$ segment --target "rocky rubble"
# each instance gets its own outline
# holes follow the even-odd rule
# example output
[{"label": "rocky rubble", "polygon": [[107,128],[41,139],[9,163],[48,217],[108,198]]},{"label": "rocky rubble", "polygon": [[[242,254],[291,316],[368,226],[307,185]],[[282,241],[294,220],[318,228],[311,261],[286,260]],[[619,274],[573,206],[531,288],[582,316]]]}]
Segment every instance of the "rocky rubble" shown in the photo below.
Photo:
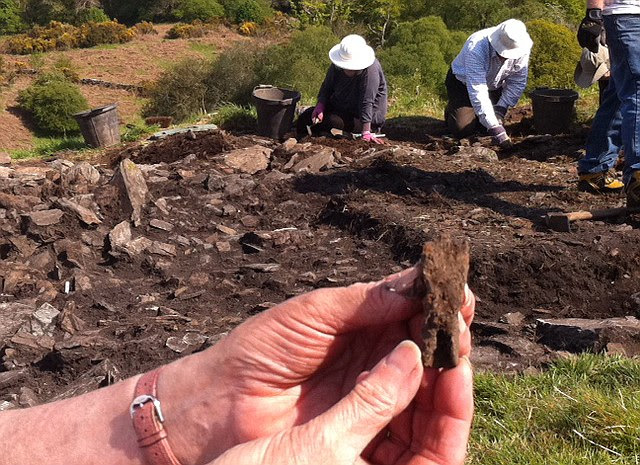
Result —
[{"label": "rocky rubble", "polygon": [[[439,176],[424,175],[409,166],[429,155],[425,149],[403,145],[372,148],[363,143],[348,143],[345,153],[332,141],[297,142],[294,138],[281,144],[252,137],[236,138],[217,131],[190,136],[178,134],[146,146],[132,146],[112,155],[110,164],[73,163],[62,159],[40,164],[13,164],[0,169],[0,410],[28,406],[85,392],[209,346],[244,319],[294,295],[317,288],[379,278],[410,265],[428,234],[415,224],[434,214],[429,223],[460,232],[460,218],[465,217],[475,247],[482,247],[484,210],[475,206],[475,213],[448,218],[446,213],[457,200],[444,197],[451,187],[448,173],[462,169],[455,163],[496,163],[490,150],[457,150]],[[640,331],[637,320],[569,322],[505,312],[502,321],[480,313],[480,321],[474,325],[480,366],[519,370],[546,362],[559,350],[613,350],[636,355]],[[499,281],[488,281],[478,273],[496,257],[494,250],[480,248],[474,270],[481,297],[489,300]],[[506,224],[527,238],[536,235],[522,221],[491,219],[502,232]],[[560,329],[589,333],[578,346],[557,345],[553,341],[569,339]],[[379,183],[391,181],[402,184],[383,193]],[[387,170],[391,160],[403,174]],[[404,208],[396,202],[414,196]],[[434,169],[433,160],[427,160],[425,169]],[[624,339],[614,328],[624,326]],[[461,177],[457,188],[467,188]]]}]

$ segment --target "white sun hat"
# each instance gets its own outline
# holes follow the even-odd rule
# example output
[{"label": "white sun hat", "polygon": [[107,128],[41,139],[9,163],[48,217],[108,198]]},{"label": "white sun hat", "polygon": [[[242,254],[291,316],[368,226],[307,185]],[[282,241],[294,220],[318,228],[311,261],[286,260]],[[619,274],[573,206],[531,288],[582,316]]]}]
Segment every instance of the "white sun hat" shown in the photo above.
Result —
[{"label": "white sun hat", "polygon": [[499,55],[508,59],[516,59],[521,57],[530,52],[533,42],[528,33],[524,23],[515,19],[509,19],[495,27],[493,32],[489,36],[490,43]]},{"label": "white sun hat", "polygon": [[329,53],[329,57],[333,64],[342,69],[357,71],[366,69],[375,62],[375,52],[366,42],[364,38],[358,35],[353,34],[344,37],[342,41],[331,49]]},{"label": "white sun hat", "polygon": [[609,72],[610,67],[609,58],[609,52],[607,47],[600,45],[597,53],[592,52],[586,48],[583,49],[580,61],[576,67],[574,74],[574,80],[577,85],[582,88],[587,88],[593,85]]}]

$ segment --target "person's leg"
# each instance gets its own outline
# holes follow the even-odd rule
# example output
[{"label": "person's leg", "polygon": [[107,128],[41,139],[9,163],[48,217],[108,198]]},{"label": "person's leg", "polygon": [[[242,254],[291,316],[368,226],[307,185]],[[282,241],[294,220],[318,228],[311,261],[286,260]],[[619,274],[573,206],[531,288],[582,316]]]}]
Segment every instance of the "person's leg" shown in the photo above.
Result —
[{"label": "person's leg", "polygon": [[[614,83],[620,103],[621,123],[621,135],[625,153],[625,159],[624,178],[625,184],[640,184],[640,176],[636,174],[640,169],[640,45],[640,15],[613,15],[605,18],[605,24],[609,45],[611,61],[611,81],[610,86]],[[639,191],[636,200],[640,203],[640,189],[634,189]],[[630,193],[627,188],[628,202]]]},{"label": "person's leg", "polygon": [[583,174],[597,174],[606,172],[615,166],[620,148],[620,104],[615,83],[610,82],[603,94],[601,103],[594,118],[586,144],[586,155],[578,163],[578,173]]},{"label": "person's leg", "polygon": [[476,132],[478,128],[478,119],[470,101],[466,87],[462,82],[458,80],[449,68],[445,83],[448,97],[448,102],[445,111],[445,119],[449,130],[457,137],[465,137]]}]

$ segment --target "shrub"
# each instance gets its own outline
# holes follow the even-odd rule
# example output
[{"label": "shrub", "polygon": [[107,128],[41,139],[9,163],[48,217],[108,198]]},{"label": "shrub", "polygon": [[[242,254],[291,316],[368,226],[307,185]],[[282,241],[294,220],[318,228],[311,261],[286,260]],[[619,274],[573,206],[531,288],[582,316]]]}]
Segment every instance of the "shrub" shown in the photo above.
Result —
[{"label": "shrub", "polygon": [[109,21],[100,23],[90,22],[82,25],[79,29],[79,39],[81,47],[91,47],[102,44],[112,44],[125,43],[131,41],[135,36],[135,32],[116,21]]},{"label": "shrub", "polygon": [[311,26],[302,31],[295,32],[288,43],[271,47],[263,55],[269,59],[258,60],[256,64],[257,68],[257,76],[259,83],[276,85],[296,89],[302,93],[304,103],[314,103],[318,92],[328,69],[331,64],[328,57],[328,52],[339,40],[327,26]]},{"label": "shrub", "polygon": [[580,57],[581,50],[575,39],[574,33],[566,27],[544,20],[536,20],[527,23],[527,28],[534,42],[530,62],[529,89],[540,87],[551,87],[570,88],[574,87],[573,76],[576,64]]},{"label": "shrub", "polygon": [[27,24],[46,25],[52,21],[67,22],[72,21],[76,10],[75,0],[26,0],[24,3],[24,10],[23,15],[24,19]]},{"label": "shrub", "polygon": [[111,19],[101,8],[95,7],[91,7],[82,9],[76,13],[74,19],[73,24],[77,25],[81,25],[85,23],[90,22],[98,23],[111,21]]},{"label": "shrub", "polygon": [[188,58],[177,63],[161,75],[159,79],[148,87],[147,92],[148,102],[143,111],[146,116],[172,116],[176,122],[183,121],[193,115],[205,112],[205,100],[206,92],[205,81],[210,65],[208,61],[192,58]]},{"label": "shrub", "polygon": [[206,108],[213,108],[223,103],[235,103],[241,105],[247,105],[251,103],[251,95],[253,88],[261,82],[256,71],[260,66],[263,51],[255,49],[255,45],[239,44],[220,54],[213,64],[205,79],[206,93]]},{"label": "shrub", "polygon": [[237,24],[241,24],[245,22],[254,22],[260,24],[264,23],[265,20],[273,15],[273,11],[268,0],[223,0],[222,5],[223,3],[226,17]]},{"label": "shrub", "polygon": [[102,44],[124,43],[134,39],[136,31],[114,21],[110,21],[99,23],[90,22],[78,27],[68,24],[53,21],[44,27],[36,26],[26,34],[15,36],[8,39],[5,46],[9,54],[28,54],[44,52],[55,50],[66,50],[79,47],[89,47]]},{"label": "shrub", "polygon": [[245,107],[233,104],[227,104],[218,108],[212,118],[212,123],[216,124],[222,129],[236,131],[246,131],[255,130],[257,123],[257,113],[254,107]]},{"label": "shrub", "polygon": [[244,22],[243,24],[239,26],[238,31],[241,35],[248,36],[252,36],[256,35],[258,28],[257,24],[254,22]]},{"label": "shrub", "polygon": [[35,123],[40,130],[51,133],[60,134],[77,131],[78,127],[73,114],[86,109],[88,105],[86,100],[75,85],[69,81],[60,73],[48,73],[41,76],[29,87],[19,94],[19,103],[22,108],[31,114]]},{"label": "shrub", "polygon": [[183,39],[203,37],[207,32],[207,28],[201,21],[197,20],[190,24],[186,24],[180,23],[175,25],[167,32],[166,37],[168,39],[178,39],[183,38]]},{"label": "shrub", "polygon": [[146,21],[142,21],[142,22],[135,24],[132,28],[136,35],[158,34],[157,30],[154,27],[153,23]]},{"label": "shrub", "polygon": [[175,9],[171,14],[178,20],[186,22],[191,22],[196,20],[207,21],[217,18],[224,17],[225,13],[224,9],[217,0],[183,0]]},{"label": "shrub", "polygon": [[444,81],[450,64],[460,50],[466,38],[466,34],[449,31],[442,20],[437,17],[427,17],[416,21],[399,24],[389,38],[387,47],[379,53],[380,60],[383,65],[390,82],[394,82],[395,87],[411,92],[416,92],[424,90],[443,97],[445,93]]},{"label": "shrub", "polygon": [[22,11],[19,2],[16,0],[0,0],[0,34],[14,34],[19,32],[24,29],[25,26],[22,20],[21,13]]}]

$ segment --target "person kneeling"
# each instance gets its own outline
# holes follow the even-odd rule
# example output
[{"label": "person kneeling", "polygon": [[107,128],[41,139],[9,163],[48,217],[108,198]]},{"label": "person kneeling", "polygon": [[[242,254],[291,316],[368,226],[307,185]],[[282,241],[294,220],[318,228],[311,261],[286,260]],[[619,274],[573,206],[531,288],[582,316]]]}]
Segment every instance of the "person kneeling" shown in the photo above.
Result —
[{"label": "person kneeling", "polygon": [[374,134],[380,131],[385,122],[387,110],[387,83],[381,66],[372,48],[366,44],[365,39],[357,35],[348,35],[340,43],[331,49],[329,56],[331,63],[319,93],[316,106],[308,109],[300,115],[297,124],[297,131],[299,136],[307,135],[309,130],[315,135],[328,133],[333,129],[362,134],[363,141],[382,143]]}]

